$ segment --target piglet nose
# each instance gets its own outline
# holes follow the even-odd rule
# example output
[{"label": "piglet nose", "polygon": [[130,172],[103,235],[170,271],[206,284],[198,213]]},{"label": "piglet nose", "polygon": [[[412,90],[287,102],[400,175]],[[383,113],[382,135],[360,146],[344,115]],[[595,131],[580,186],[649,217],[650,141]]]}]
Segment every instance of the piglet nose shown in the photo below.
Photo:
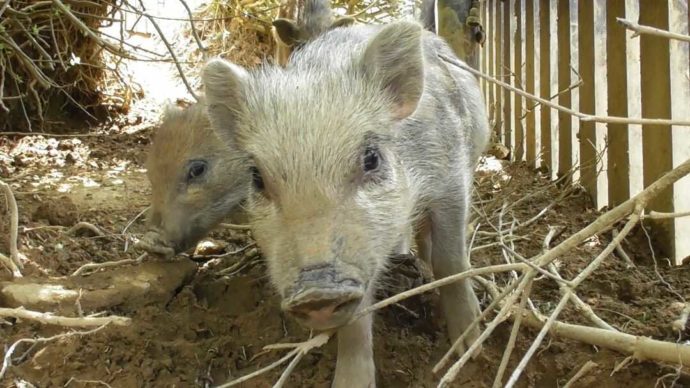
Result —
[{"label": "piglet nose", "polygon": [[310,326],[320,327],[321,326],[330,326],[334,321],[334,316],[344,313],[347,317],[353,312],[360,303],[362,298],[360,295],[355,295],[348,293],[341,295],[328,295],[331,296],[321,299],[316,299],[306,300],[302,302],[298,300],[293,302],[286,310],[292,315],[308,324]]}]

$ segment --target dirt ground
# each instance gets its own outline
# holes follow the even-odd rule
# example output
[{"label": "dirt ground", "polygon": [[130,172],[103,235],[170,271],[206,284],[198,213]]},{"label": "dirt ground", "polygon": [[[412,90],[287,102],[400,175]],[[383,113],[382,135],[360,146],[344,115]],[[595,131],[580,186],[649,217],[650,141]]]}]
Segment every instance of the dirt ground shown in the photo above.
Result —
[{"label": "dirt ground", "polygon": [[[220,227],[209,238],[217,243],[212,253],[242,251],[222,258],[193,256],[179,257],[156,276],[164,292],[137,292],[133,284],[131,293],[111,303],[106,311],[133,318],[129,327],[108,327],[91,335],[71,337],[14,352],[13,365],[0,386],[73,387],[107,385],[114,387],[176,387],[213,386],[268,365],[282,354],[262,351],[263,346],[280,342],[300,342],[310,334],[280,312],[278,299],[267,279],[264,264],[254,249],[241,249],[251,242],[250,235]],[[100,135],[76,138],[24,137],[0,137],[0,178],[10,181],[19,205],[20,249],[28,258],[24,275],[35,281],[49,282],[67,275],[84,263],[136,258],[131,238],[144,233],[144,217],[135,218],[148,204],[148,186],[143,163],[153,125],[132,115]],[[623,246],[638,267],[629,269],[618,255],[609,257],[598,272],[581,286],[578,293],[605,320],[624,332],[670,341],[688,342],[690,328],[681,333],[672,330],[671,322],[679,317],[672,304],[690,296],[690,266],[673,267],[656,251],[654,260],[645,235],[640,228]],[[375,319],[375,354],[379,387],[433,387],[439,380],[430,370],[450,346],[438,311],[437,294],[428,293],[389,307],[378,313]],[[613,373],[626,355],[567,340],[548,337],[528,366],[518,385],[525,387],[560,387],[589,359],[599,365],[579,380],[574,386],[621,387],[690,386],[690,377],[674,367],[636,361]],[[484,173],[476,198],[486,202],[498,198],[511,204],[529,193],[540,192],[513,209],[512,216],[523,221],[537,214],[563,191],[524,165],[507,165],[503,171]],[[598,214],[584,195],[575,193],[553,207],[525,230],[516,231],[526,239],[515,241],[515,249],[529,257],[539,252],[549,225],[565,227],[552,246],[594,220]],[[479,357],[464,367],[454,387],[490,387],[510,332],[509,320],[491,336]],[[289,379],[288,387],[329,387],[335,364],[335,341],[306,355]],[[18,339],[54,335],[67,329],[11,319],[0,322],[0,344],[5,350]],[[594,237],[558,261],[561,275],[571,278],[601,250],[612,234],[608,233]],[[424,283],[420,264],[397,264],[384,280],[380,298]],[[535,286],[534,305],[548,315],[559,296],[555,282],[542,278]],[[129,266],[101,271],[79,287],[101,288],[117,276],[140,273],[144,267]],[[496,247],[473,251],[474,266],[504,263],[503,255]],[[513,369],[531,343],[537,332],[522,328],[509,370]],[[246,387],[269,387],[278,379],[282,367],[242,384]],[[67,229],[82,220],[94,224],[105,233],[101,237],[84,230],[68,236]],[[2,205],[0,252],[7,252],[8,218]],[[568,309],[560,316],[565,322],[588,323],[575,309]],[[76,306],[61,306],[60,313],[75,316]],[[476,286],[484,308],[490,302],[486,292]],[[102,309],[95,306],[81,306],[89,314]],[[9,272],[1,270],[0,281],[9,281]],[[0,307],[16,307],[7,301],[0,299]],[[221,272],[240,262],[239,270]],[[483,243],[479,237],[472,245],[477,248]]]}]

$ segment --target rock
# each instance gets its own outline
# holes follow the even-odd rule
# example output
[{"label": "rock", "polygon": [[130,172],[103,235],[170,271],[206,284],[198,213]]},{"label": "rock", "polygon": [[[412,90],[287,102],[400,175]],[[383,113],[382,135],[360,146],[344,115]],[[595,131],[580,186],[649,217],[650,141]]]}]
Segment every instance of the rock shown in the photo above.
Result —
[{"label": "rock", "polygon": [[223,253],[225,249],[228,244],[217,240],[209,239],[205,239],[198,243],[196,247],[193,255],[198,256],[217,255]]}]

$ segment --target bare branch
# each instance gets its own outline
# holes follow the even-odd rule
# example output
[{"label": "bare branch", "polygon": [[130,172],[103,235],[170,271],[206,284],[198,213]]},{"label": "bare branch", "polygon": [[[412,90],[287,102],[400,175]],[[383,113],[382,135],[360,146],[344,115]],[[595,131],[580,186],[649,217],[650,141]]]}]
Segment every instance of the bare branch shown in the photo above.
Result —
[{"label": "bare branch", "polygon": [[[151,15],[146,14],[145,17],[147,17],[158,33],[161,40],[164,44],[168,50],[179,73],[180,77],[191,96],[198,102],[198,97],[189,83],[180,64],[174,51],[155,19],[150,16]],[[144,6],[142,0],[138,0],[143,10]]]},{"label": "bare branch", "polygon": [[592,369],[597,367],[599,365],[594,362],[590,360],[588,360],[573,376],[563,387],[564,388],[568,388],[572,387],[574,383],[582,377]]},{"label": "bare branch", "polygon": [[690,36],[688,35],[680,34],[657,28],[638,24],[634,22],[623,18],[617,17],[616,19],[618,23],[622,25],[627,29],[634,31],[634,34],[632,34],[632,38],[640,36],[642,34],[657,36],[662,37],[669,39],[673,39],[682,41],[686,42],[690,42]]},{"label": "bare branch", "polygon": [[67,327],[96,327],[111,324],[118,326],[126,326],[131,323],[131,319],[126,317],[117,316],[95,317],[71,317],[57,316],[50,313],[45,313],[28,310],[21,308],[0,308],[0,317],[7,318],[14,318],[34,321],[42,324],[51,325],[55,325]]},{"label": "bare branch", "polygon": [[87,271],[91,272],[97,269],[107,268],[125,265],[130,264],[140,264],[147,255],[147,253],[143,253],[136,259],[126,259],[117,261],[113,261],[101,263],[90,263],[83,265],[73,272],[70,276],[76,276],[83,275]]},{"label": "bare branch", "polygon": [[17,348],[22,344],[26,343],[34,345],[53,341],[58,339],[62,339],[75,336],[81,336],[93,334],[108,326],[106,324],[91,330],[85,331],[64,333],[45,338],[26,338],[18,340],[9,347],[5,353],[2,367],[0,370],[0,380],[2,380],[7,370],[12,364],[12,355]]},{"label": "bare branch", "polygon": [[498,80],[472,68],[456,59],[440,54],[439,58],[490,82],[521,96],[538,102],[545,106],[576,117],[581,121],[586,122],[616,123],[625,124],[660,125],[690,126],[690,118],[682,120],[668,119],[635,118],[611,116],[598,116],[586,114],[554,103],[548,100],[526,92],[507,83]]}]

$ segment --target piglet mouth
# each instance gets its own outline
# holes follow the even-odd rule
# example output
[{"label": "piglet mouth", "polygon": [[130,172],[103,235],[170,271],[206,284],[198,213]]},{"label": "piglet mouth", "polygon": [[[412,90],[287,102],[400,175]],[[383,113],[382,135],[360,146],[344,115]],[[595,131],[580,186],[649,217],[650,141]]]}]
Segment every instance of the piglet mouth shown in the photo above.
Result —
[{"label": "piglet mouth", "polygon": [[168,259],[175,255],[176,251],[168,241],[161,236],[159,232],[155,230],[150,230],[140,240],[135,243],[134,247],[145,251],[150,254],[159,256]]},{"label": "piglet mouth", "polygon": [[282,308],[291,315],[301,324],[311,329],[320,330],[326,330],[338,328],[348,323],[360,305],[364,296],[363,288],[357,287],[350,287],[341,285],[331,288],[311,288],[294,295],[283,301]]}]

